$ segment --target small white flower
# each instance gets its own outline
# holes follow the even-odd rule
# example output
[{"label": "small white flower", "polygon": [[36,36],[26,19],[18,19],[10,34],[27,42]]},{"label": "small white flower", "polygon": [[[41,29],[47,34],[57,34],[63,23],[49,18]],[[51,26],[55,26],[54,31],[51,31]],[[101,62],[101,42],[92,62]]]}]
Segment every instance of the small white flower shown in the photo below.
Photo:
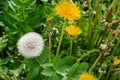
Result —
[{"label": "small white flower", "polygon": [[22,36],[19,40],[17,44],[17,46],[19,53],[23,55],[24,57],[29,58],[39,56],[41,54],[44,47],[44,41],[41,35],[35,32],[30,32]]},{"label": "small white flower", "polygon": [[108,48],[109,47],[105,44],[101,44],[100,47],[103,51],[104,50]]}]

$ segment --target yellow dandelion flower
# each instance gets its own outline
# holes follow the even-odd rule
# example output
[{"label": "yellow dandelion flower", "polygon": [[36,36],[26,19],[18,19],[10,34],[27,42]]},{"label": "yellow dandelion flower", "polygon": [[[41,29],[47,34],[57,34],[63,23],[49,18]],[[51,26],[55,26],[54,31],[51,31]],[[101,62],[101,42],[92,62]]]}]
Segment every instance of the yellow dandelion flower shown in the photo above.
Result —
[{"label": "yellow dandelion flower", "polygon": [[115,59],[113,63],[114,66],[116,66],[120,64],[120,59]]},{"label": "yellow dandelion flower", "polygon": [[97,80],[97,78],[91,74],[87,73],[83,73],[80,77],[79,80]]},{"label": "yellow dandelion flower", "polygon": [[79,8],[80,7],[76,7],[78,6],[72,2],[68,0],[64,0],[64,1],[57,3],[59,4],[55,6],[56,15],[57,13],[59,16],[65,18],[63,19],[67,19],[71,21],[78,20],[80,17],[81,19],[81,13],[80,15],[81,11]]},{"label": "yellow dandelion flower", "polygon": [[72,25],[71,25],[67,27],[66,26],[65,30],[69,35],[74,36],[78,35],[82,33],[82,31],[79,27]]}]

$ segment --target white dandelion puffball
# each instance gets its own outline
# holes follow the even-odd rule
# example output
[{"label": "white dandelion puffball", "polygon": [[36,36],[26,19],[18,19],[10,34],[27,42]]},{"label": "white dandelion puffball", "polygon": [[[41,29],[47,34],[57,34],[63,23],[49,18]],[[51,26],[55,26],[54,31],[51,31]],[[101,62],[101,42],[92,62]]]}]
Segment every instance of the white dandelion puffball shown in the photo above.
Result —
[{"label": "white dandelion puffball", "polygon": [[40,55],[41,54],[44,47],[44,41],[41,35],[35,32],[30,32],[26,34],[21,37],[17,43],[17,46],[19,53],[23,55],[24,57],[29,58],[35,57]]}]

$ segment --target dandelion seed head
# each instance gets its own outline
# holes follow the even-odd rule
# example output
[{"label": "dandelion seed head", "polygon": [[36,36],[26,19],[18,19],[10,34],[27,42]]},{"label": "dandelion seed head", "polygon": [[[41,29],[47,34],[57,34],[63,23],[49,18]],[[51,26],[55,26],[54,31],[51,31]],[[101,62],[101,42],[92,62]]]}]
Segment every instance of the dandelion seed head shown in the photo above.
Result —
[{"label": "dandelion seed head", "polygon": [[21,37],[17,43],[17,46],[19,53],[23,55],[24,57],[29,58],[39,56],[41,54],[44,47],[44,41],[41,35],[35,32],[30,32],[26,34]]}]

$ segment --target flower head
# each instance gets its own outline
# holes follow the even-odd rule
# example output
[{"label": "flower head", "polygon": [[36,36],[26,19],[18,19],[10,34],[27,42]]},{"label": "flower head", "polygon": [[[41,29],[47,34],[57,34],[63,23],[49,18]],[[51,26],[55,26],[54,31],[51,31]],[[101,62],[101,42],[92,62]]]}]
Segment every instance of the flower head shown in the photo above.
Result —
[{"label": "flower head", "polygon": [[43,39],[41,35],[35,32],[30,32],[26,34],[21,37],[17,43],[17,46],[19,53],[23,55],[24,57],[29,58],[38,56],[42,51],[44,47],[44,43]]},{"label": "flower head", "polygon": [[83,73],[80,77],[79,80],[96,80],[98,79],[91,74],[87,73]]},{"label": "flower head", "polygon": [[114,66],[116,66],[120,64],[120,59],[115,59],[113,63]]},{"label": "flower head", "polygon": [[73,25],[71,25],[67,27],[66,26],[65,30],[69,35],[74,36],[78,35],[82,33],[82,30],[80,28]]},{"label": "flower head", "polygon": [[78,6],[77,8],[77,5],[73,3],[73,2],[68,0],[64,0],[64,1],[58,3],[58,5],[56,5],[55,10],[56,12],[59,16],[65,18],[63,19],[67,19],[73,21],[78,19],[81,18],[81,13],[80,15],[81,11],[79,8]]}]

